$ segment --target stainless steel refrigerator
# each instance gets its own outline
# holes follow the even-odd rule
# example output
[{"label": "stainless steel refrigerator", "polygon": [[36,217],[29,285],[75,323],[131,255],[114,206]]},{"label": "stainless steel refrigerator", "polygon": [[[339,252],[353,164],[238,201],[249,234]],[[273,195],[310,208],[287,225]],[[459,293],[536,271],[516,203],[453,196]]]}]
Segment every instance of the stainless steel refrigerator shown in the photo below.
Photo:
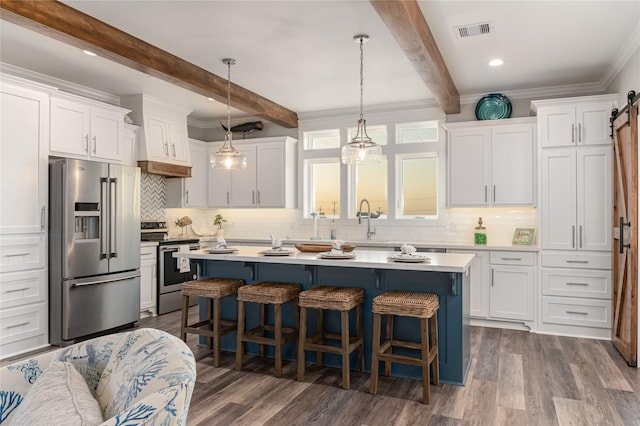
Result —
[{"label": "stainless steel refrigerator", "polygon": [[139,320],[140,300],[140,168],[119,165],[71,159],[52,159],[49,164],[50,180],[49,266],[50,330],[50,344],[62,345],[109,330],[129,325]]}]

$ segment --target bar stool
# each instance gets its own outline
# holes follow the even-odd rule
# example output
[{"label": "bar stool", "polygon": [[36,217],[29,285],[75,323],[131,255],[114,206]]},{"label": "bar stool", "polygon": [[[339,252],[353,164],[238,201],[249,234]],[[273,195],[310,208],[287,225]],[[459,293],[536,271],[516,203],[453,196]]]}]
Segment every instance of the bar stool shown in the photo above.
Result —
[{"label": "bar stool", "polygon": [[[235,369],[239,371],[242,367],[242,359],[244,351],[244,342],[259,343],[259,355],[264,358],[264,344],[275,346],[275,377],[282,377],[282,348],[284,343],[297,338],[297,332],[299,312],[298,307],[298,295],[300,291],[300,285],[267,281],[240,287],[237,294],[238,306],[238,325],[236,359]],[[260,324],[253,329],[245,330],[245,302],[251,302],[260,304]],[[282,304],[292,300],[294,304],[294,328],[282,327]],[[264,324],[269,304],[274,305],[274,321],[273,325]],[[273,333],[273,338],[266,337],[267,332]]]},{"label": "bar stool", "polygon": [[[237,329],[237,325],[236,321],[221,320],[221,299],[225,297],[236,293],[238,288],[244,285],[244,281],[239,279],[219,278],[207,278],[192,281],[188,281],[182,284],[182,306],[181,339],[186,343],[187,333],[195,334],[208,337],[208,345],[209,349],[213,349],[213,365],[219,368],[220,360],[220,337]],[[206,319],[190,325],[188,323],[189,309],[189,296],[208,298],[207,303],[208,311]],[[209,329],[201,329],[201,327],[206,325]]]},{"label": "bar stool", "polygon": [[[299,296],[300,318],[300,325],[298,347],[298,381],[302,381],[304,377],[305,365],[305,350],[317,351],[316,364],[322,366],[322,352],[338,354],[342,356],[342,365],[343,387],[347,391],[350,387],[350,355],[355,349],[359,349],[359,370],[364,371],[363,327],[362,322],[362,311],[361,307],[364,300],[364,293],[362,289],[323,286],[304,291]],[[323,330],[323,310],[335,310],[341,312],[341,334],[328,333]],[[307,337],[307,308],[318,309],[318,332],[310,337]],[[350,336],[349,329],[349,312],[356,308],[356,336]],[[336,346],[325,344],[325,340],[340,341],[340,346]]]},{"label": "bar stool", "polygon": [[[378,380],[378,364],[380,360],[385,361],[385,375],[389,376],[392,362],[422,366],[423,402],[427,404],[430,402],[430,383],[429,366],[431,370],[434,384],[439,384],[438,348],[437,327],[437,311],[439,307],[438,296],[434,294],[399,291],[387,291],[373,299],[372,309],[374,314],[371,375],[371,393],[376,395]],[[421,334],[421,343],[395,340],[393,336],[393,315],[420,318]],[[394,347],[400,347],[421,350],[420,357],[405,356],[392,353]],[[382,315],[388,315],[386,326],[386,339],[381,345],[380,341],[381,321]],[[428,322],[431,318],[430,325],[431,331],[429,331]]]}]

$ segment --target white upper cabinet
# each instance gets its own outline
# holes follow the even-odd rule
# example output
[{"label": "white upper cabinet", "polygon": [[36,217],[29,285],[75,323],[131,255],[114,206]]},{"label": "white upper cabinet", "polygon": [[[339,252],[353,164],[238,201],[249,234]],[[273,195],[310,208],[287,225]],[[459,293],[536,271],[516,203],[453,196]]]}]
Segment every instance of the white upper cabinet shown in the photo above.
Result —
[{"label": "white upper cabinet", "polygon": [[0,190],[2,194],[0,205],[0,234],[45,233],[47,221],[48,189],[49,112],[49,94],[37,86],[32,87],[4,77],[1,81],[0,148]]},{"label": "white upper cabinet", "polygon": [[[208,183],[209,207],[226,207],[249,208],[253,207],[272,208],[295,208],[295,148],[296,140],[289,137],[266,138],[246,140],[234,142],[234,146],[245,156],[247,165],[245,170],[210,169]],[[215,153],[223,143],[214,143],[211,148],[211,153]]]},{"label": "white upper cabinet", "polygon": [[118,107],[93,101],[72,95],[57,93],[51,96],[51,118],[50,153],[54,155],[102,161],[123,161],[122,143],[124,115],[130,111]]},{"label": "white upper cabinet", "polygon": [[535,179],[534,166],[534,120],[527,118],[484,122],[462,123],[453,123],[446,126],[448,130],[448,206],[453,207],[490,206],[534,206],[534,183]]},{"label": "white upper cabinet", "polygon": [[167,207],[172,208],[207,208],[207,185],[209,162],[209,144],[193,139],[189,139],[191,166],[191,178],[170,178],[166,180],[167,190]]},{"label": "white upper cabinet", "polygon": [[121,104],[132,110],[131,116],[135,124],[141,126],[138,141],[138,161],[163,163],[191,167],[187,123],[187,117],[192,110],[142,94],[121,97]]},{"label": "white upper cabinet", "polygon": [[617,95],[580,97],[557,100],[534,101],[532,105],[538,116],[538,129],[541,147],[561,147],[581,145],[598,145],[611,144],[609,121],[612,108],[614,108],[617,101]]}]

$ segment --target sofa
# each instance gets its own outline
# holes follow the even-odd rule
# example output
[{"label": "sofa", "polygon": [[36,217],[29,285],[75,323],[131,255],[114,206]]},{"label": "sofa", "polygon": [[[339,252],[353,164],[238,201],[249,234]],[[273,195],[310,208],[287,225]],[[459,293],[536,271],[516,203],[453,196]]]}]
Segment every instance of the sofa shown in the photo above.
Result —
[{"label": "sofa", "polygon": [[196,368],[193,353],[181,340],[165,332],[154,329],[143,328],[131,331],[95,338],[50,352],[0,368],[0,424],[93,425],[186,425],[188,410],[196,378]]}]

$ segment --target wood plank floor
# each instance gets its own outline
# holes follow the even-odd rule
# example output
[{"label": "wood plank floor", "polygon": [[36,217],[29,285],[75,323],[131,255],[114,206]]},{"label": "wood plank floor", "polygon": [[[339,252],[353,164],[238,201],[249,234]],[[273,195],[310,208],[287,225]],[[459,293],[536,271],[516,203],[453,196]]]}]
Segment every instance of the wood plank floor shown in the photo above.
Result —
[{"label": "wood plank floor", "polygon": [[[304,382],[296,382],[296,364],[285,360],[282,379],[273,378],[273,360],[247,357],[242,372],[234,371],[234,354],[223,353],[220,368],[213,368],[209,350],[197,346],[197,336],[190,335],[187,342],[197,358],[197,379],[189,414],[188,425],[494,425],[640,425],[640,370],[628,367],[610,342],[479,327],[472,327],[471,340],[472,363],[466,386],[432,385],[431,405],[421,404],[421,382],[409,379],[380,377],[378,395],[369,395],[369,374],[352,372],[351,391],[341,389],[341,373],[339,369],[308,366]],[[179,336],[180,312],[174,313],[141,320],[139,326],[157,328]],[[193,319],[198,310],[192,309]]]}]

